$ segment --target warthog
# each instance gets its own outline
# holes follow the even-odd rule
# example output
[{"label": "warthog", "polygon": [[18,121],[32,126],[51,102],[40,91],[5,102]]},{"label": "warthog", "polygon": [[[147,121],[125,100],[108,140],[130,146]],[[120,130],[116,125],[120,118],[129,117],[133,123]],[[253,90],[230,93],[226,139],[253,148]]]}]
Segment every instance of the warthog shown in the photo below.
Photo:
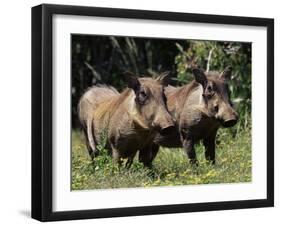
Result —
[{"label": "warthog", "polygon": [[97,145],[101,143],[106,142],[105,146],[110,152],[114,160],[120,164],[122,158],[128,158],[126,166],[130,166],[137,151],[145,146],[153,137],[156,133],[156,131],[160,131],[164,132],[175,125],[167,109],[164,89],[168,84],[169,80],[167,74],[165,74],[155,79],[149,78],[138,78],[131,75],[127,75],[128,88],[121,93],[111,87],[105,86],[95,86],[91,88],[82,96],[78,105],[79,118],[86,138],[86,143],[90,155],[93,159],[98,153]]},{"label": "warthog", "polygon": [[189,84],[177,88],[170,86],[166,88],[167,103],[168,109],[176,124],[173,130],[168,134],[163,134],[159,133],[155,138],[153,142],[148,145],[144,148],[140,150],[139,159],[145,165],[150,167],[152,162],[156,155],[159,149],[159,145],[166,147],[183,147],[189,158],[191,163],[195,163],[198,164],[194,148],[194,144],[202,140],[205,147],[205,158],[215,164],[215,141],[217,132],[220,126],[225,127],[232,127],[238,122],[238,115],[233,108],[230,99],[227,82],[230,78],[231,74],[231,67],[227,67],[222,73],[214,72],[205,73],[200,69],[195,66],[192,70],[195,80]]}]

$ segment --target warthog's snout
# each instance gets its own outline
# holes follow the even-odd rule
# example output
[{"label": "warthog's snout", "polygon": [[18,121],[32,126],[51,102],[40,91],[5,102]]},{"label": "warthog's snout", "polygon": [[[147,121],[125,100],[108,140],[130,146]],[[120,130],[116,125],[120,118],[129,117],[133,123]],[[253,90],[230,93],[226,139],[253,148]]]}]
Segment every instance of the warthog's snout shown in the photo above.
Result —
[{"label": "warthog's snout", "polygon": [[175,129],[175,127],[176,126],[172,125],[161,129],[160,132],[160,134],[165,135],[171,134]]},{"label": "warthog's snout", "polygon": [[228,119],[223,122],[223,127],[227,128],[230,127],[234,126],[237,122],[238,120],[238,116],[234,116],[234,117]]},{"label": "warthog's snout", "polygon": [[224,108],[223,109],[223,115],[222,113],[223,117],[221,119],[221,123],[223,127],[228,128],[234,126],[237,122],[239,118],[238,114],[237,113],[230,105],[225,105],[228,107]]},{"label": "warthog's snout", "polygon": [[157,117],[157,119],[154,124],[155,128],[161,133],[167,133],[173,129],[175,125],[174,126],[174,122],[171,116],[169,115],[171,114],[166,114],[165,117]]}]

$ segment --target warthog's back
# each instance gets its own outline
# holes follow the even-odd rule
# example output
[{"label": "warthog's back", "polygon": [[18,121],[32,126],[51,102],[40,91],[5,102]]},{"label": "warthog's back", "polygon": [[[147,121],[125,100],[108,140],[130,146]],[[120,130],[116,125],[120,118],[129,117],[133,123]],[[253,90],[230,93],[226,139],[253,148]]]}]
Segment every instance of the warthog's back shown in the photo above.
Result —
[{"label": "warthog's back", "polygon": [[79,120],[84,127],[86,122],[90,117],[91,119],[91,115],[98,105],[106,100],[121,94],[114,88],[110,86],[102,85],[98,85],[100,86],[94,86],[88,89],[80,99],[78,106],[78,110]]}]

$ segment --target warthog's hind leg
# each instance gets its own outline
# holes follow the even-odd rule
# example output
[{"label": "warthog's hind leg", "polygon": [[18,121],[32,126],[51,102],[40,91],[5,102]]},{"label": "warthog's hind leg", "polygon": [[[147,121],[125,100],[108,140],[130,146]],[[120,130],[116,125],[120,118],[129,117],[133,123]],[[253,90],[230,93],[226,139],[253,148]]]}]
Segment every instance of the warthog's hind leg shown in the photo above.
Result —
[{"label": "warthog's hind leg", "polygon": [[92,160],[94,160],[94,159],[98,154],[98,150],[96,149],[92,128],[93,130],[91,123],[87,123],[87,128],[85,128],[83,129],[85,137],[87,149]]},{"label": "warthog's hind leg", "polygon": [[122,160],[119,152],[115,147],[114,148],[112,144],[111,146],[112,152],[112,156],[113,162],[118,164],[119,167],[121,167],[123,162],[123,160]]},{"label": "warthog's hind leg", "polygon": [[193,165],[194,165],[198,166],[199,164],[197,159],[196,154],[194,147],[194,143],[193,139],[188,137],[184,137],[183,139],[182,137],[182,141],[183,147],[188,156],[189,160],[189,162]]}]

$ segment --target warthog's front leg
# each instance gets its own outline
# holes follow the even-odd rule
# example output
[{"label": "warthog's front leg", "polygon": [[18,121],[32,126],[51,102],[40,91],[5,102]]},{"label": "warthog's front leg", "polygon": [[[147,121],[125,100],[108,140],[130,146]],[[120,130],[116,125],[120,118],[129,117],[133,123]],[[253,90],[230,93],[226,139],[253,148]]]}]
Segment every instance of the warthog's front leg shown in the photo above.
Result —
[{"label": "warthog's front leg", "polygon": [[139,161],[143,163],[145,167],[152,168],[152,163],[156,156],[159,150],[159,145],[155,144],[156,143],[152,143],[148,145],[141,149],[140,148],[139,155]]},{"label": "warthog's front leg", "polygon": [[205,147],[205,156],[206,160],[210,161],[213,164],[215,164],[215,137],[217,136],[214,136],[206,138],[203,140],[203,143]]}]

